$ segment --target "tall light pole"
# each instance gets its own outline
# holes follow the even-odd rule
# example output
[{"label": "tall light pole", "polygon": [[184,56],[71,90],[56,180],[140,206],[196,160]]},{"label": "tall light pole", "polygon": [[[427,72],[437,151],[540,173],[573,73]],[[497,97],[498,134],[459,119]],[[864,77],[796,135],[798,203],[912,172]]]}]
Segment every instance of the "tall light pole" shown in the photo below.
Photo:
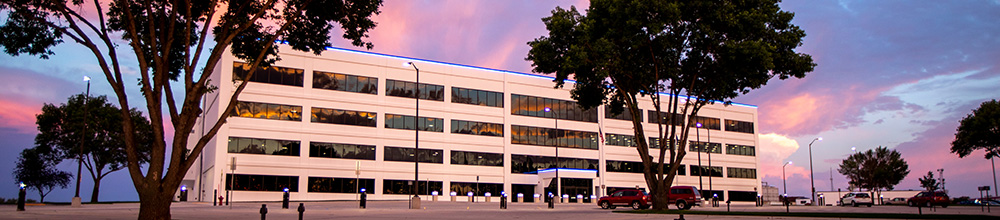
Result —
[{"label": "tall light pole", "polygon": [[811,195],[811,199],[813,200],[813,204],[817,204],[816,197],[815,182],[814,184],[813,165],[812,156],[811,145],[816,141],[820,141],[824,139],[821,137],[817,137],[809,143],[808,147],[809,147],[810,168],[810,172],[811,190],[812,188]]},{"label": "tall light pole", "polygon": [[[711,143],[710,134],[710,127],[706,126],[705,125],[708,140],[706,142],[704,146],[705,146],[710,149],[706,152],[706,153],[708,157],[709,177],[708,176],[709,182],[709,191],[713,193],[712,197],[713,199],[713,205],[717,205],[716,204],[714,200],[718,197],[716,197],[715,194],[713,187],[712,178],[714,174],[714,170],[712,167],[712,162],[711,157],[713,150],[714,152],[714,147]],[[720,173],[721,175],[721,170]]]},{"label": "tall light pole", "polygon": [[788,165],[792,164],[792,161],[788,161],[783,165],[782,172],[783,185],[784,191],[784,193],[787,197],[787,184],[785,174],[785,167]]},{"label": "tall light pole", "polygon": [[[546,112],[551,112],[554,114],[555,124],[555,133],[556,131],[555,139],[556,137],[555,146],[555,166],[556,196],[561,201],[562,196],[561,187],[561,182],[559,174],[560,165],[559,162],[559,143],[558,139],[559,135],[558,122],[558,112],[554,111],[549,107],[545,107],[544,110]],[[556,198],[551,198],[554,199]]]},{"label": "tall light pole", "polygon": [[82,130],[80,136],[79,146],[77,178],[76,180],[75,195],[72,200],[71,206],[78,207],[82,205],[82,200],[80,197],[80,189],[82,169],[82,158],[84,151],[83,150],[86,138],[87,122],[87,118],[89,115],[89,107],[88,109],[89,96],[90,82],[91,78],[88,76],[84,76],[83,79],[87,84],[87,86],[83,104],[84,105],[83,124]]},{"label": "tall light pole", "polygon": [[938,170],[941,181],[942,191],[945,191],[943,192],[947,193],[947,191],[945,187],[945,179],[943,174],[944,170],[943,168],[939,169],[937,169],[937,172]]},{"label": "tall light pole", "polygon": [[416,73],[416,78],[415,117],[415,137],[414,160],[414,164],[415,172],[414,170],[413,192],[413,196],[410,201],[410,209],[420,209],[420,202],[418,182],[419,180],[419,132],[421,128],[419,125],[421,121],[419,114],[419,102],[421,94],[420,91],[419,70],[417,66],[412,62],[406,62],[403,66],[410,66],[414,68]]},{"label": "tall light pole", "polygon": [[700,140],[700,129],[703,125],[699,122],[700,123],[696,123],[696,141],[698,144],[698,149],[697,153],[699,172],[698,176],[699,178],[699,190],[704,190],[703,185],[703,173],[705,169],[702,166],[701,160],[701,156],[702,148]]}]

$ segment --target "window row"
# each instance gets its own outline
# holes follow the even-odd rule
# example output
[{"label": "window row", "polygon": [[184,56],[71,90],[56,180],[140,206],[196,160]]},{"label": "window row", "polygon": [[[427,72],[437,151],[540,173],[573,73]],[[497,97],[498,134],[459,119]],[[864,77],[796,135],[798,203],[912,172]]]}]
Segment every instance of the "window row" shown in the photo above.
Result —
[{"label": "window row", "polygon": [[[405,195],[410,194],[414,194],[414,185],[413,180],[383,180],[383,194],[401,194]],[[442,192],[443,185],[442,181],[422,181],[417,181],[416,186],[417,194],[422,195],[431,195],[432,191]]]},{"label": "window row", "polygon": [[[624,108],[622,113],[616,115],[614,114],[606,107],[605,110],[605,118],[612,119],[624,120],[628,121],[632,121],[632,115],[630,110],[626,108]],[[639,117],[639,121],[643,123],[643,120],[640,112]],[[640,111],[641,113],[641,108]]]},{"label": "window row", "polygon": [[298,106],[287,105],[266,103],[240,101],[236,105],[234,111],[229,115],[233,117],[255,118],[281,120],[301,121],[302,107]]},{"label": "window row", "polygon": [[547,146],[552,146],[587,149],[598,149],[598,133],[594,132],[590,132],[569,130],[535,127],[512,125],[511,127],[512,133],[511,144],[521,144]]},{"label": "window row", "polygon": [[471,121],[457,120],[453,119],[451,122],[451,133],[470,134],[477,135],[490,136],[494,136],[503,137],[503,124]]},{"label": "window row", "polygon": [[451,182],[449,188],[451,192],[456,192],[460,196],[466,196],[470,191],[476,196],[485,196],[486,193],[491,193],[491,196],[495,197],[500,196],[503,189],[503,184],[497,183],[488,183],[466,182]]},{"label": "window row", "polygon": [[334,73],[318,71],[313,71],[313,88],[359,93],[372,94],[377,94],[378,89],[378,78],[352,75],[338,73]]},{"label": "window row", "polygon": [[234,62],[233,71],[233,78],[237,80],[273,84],[303,87],[303,69],[298,69],[274,66],[266,67],[258,67],[256,71],[248,79],[247,75],[251,73],[250,64],[238,62]]},{"label": "window row", "polygon": [[721,166],[704,166],[690,165],[691,171],[691,175],[689,176],[706,176],[719,177],[723,177],[723,171]]},{"label": "window row", "polygon": [[725,130],[728,131],[754,134],[754,124],[753,122],[749,122],[733,120],[726,119],[725,122],[726,122],[726,126]]},{"label": "window row", "polygon": [[444,86],[424,83],[421,82],[418,89],[417,83],[405,81],[393,80],[386,80],[386,95],[399,97],[416,98],[427,100],[444,101]]},{"label": "window row", "polygon": [[372,145],[343,144],[337,143],[310,142],[310,157],[318,157],[333,158],[350,159],[371,160],[375,160],[376,154],[376,146]]},{"label": "window row", "polygon": [[726,150],[726,154],[734,155],[755,156],[755,146],[739,145],[727,144]]},{"label": "window row", "polygon": [[[648,116],[650,120],[650,123],[656,123],[660,122],[665,125],[669,125],[678,126],[682,125],[684,121],[685,115],[681,114],[663,112],[659,112],[659,120],[657,120],[657,111],[652,110],[648,110]],[[700,116],[691,116],[689,127],[697,127],[697,124],[700,123],[703,129],[721,130],[721,124],[720,119],[716,118]]]},{"label": "window row", "polygon": [[[642,162],[620,161],[606,160],[606,172],[614,172],[637,173],[644,173]],[[686,175],[686,170],[685,165],[682,164],[678,171],[677,175]],[[653,168],[654,172],[656,172],[658,165],[654,163]],[[670,164],[664,164],[664,169],[669,169]]]},{"label": "window row", "polygon": [[576,102],[531,96],[512,94],[511,97],[512,104],[511,109],[511,115],[517,115],[560,119],[587,122],[597,122],[597,108],[593,108],[588,110],[583,110]]},{"label": "window row", "polygon": [[727,167],[727,177],[732,178],[742,178],[755,179],[757,178],[756,173],[756,169]]},{"label": "window row", "polygon": [[[535,173],[539,170],[554,168],[556,168],[556,162],[557,158],[545,156],[523,155],[511,154],[511,173]],[[598,160],[594,159],[585,159],[560,157],[558,160],[559,168],[587,169],[594,170],[598,170]]]},{"label": "window row", "polygon": [[[392,147],[386,146],[384,150],[385,161],[414,162],[414,148]],[[430,149],[422,148],[424,149],[419,149],[417,157],[419,162],[424,163],[434,163],[443,164],[443,150],[437,149]]]},{"label": "window row", "polygon": [[362,189],[366,189],[366,193],[375,188],[374,179],[339,178],[321,177],[308,177],[308,192],[344,193],[359,193],[359,187]]},{"label": "window row", "polygon": [[705,152],[710,153],[721,154],[722,150],[721,143],[701,142],[694,141],[690,141],[689,146],[689,151],[694,152]]},{"label": "window row", "polygon": [[412,130],[418,129],[422,131],[443,132],[443,119],[439,118],[424,117],[420,117],[420,119],[417,123],[416,117],[412,116],[404,115],[390,114],[386,114],[385,123],[385,128]]},{"label": "window row", "polygon": [[228,153],[260,154],[294,156],[299,156],[300,152],[300,142],[298,141],[252,138],[236,137],[229,137],[228,142]]},{"label": "window row", "polygon": [[283,176],[261,175],[235,174],[235,179],[233,174],[226,174],[226,189],[232,190],[253,191],[276,191],[280,192],[287,188],[289,192],[298,192],[298,176]]},{"label": "window row", "polygon": [[462,88],[456,87],[452,87],[452,103],[460,103],[478,105],[496,107],[504,107],[504,98],[503,93],[480,90]]},{"label": "window row", "polygon": [[498,166],[502,167],[504,165],[503,154],[494,153],[472,152],[451,150],[451,164],[467,165],[490,166]]},{"label": "window row", "polygon": [[377,126],[377,112],[370,112],[347,110],[333,109],[313,107],[311,110],[312,115],[311,122],[336,124],[375,127]]},{"label": "window row", "polygon": [[605,136],[605,144],[607,145],[620,146],[631,147],[635,147],[636,145],[635,136],[631,135],[627,135],[617,134],[606,133]]}]

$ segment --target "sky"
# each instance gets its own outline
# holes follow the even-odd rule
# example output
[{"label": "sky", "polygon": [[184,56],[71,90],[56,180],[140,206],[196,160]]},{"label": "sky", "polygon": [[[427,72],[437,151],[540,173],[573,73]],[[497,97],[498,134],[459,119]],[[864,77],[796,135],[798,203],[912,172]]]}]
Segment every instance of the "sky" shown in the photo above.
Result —
[{"label": "sky", "polygon": [[[851,147],[863,152],[881,146],[899,151],[909,165],[910,173],[895,189],[920,189],[918,179],[929,171],[944,170],[945,186],[953,197],[978,195],[977,186],[993,185],[992,169],[980,150],[962,159],[948,151],[959,121],[985,101],[1000,97],[1000,14],[1000,0],[914,1],[859,1],[797,0],[780,3],[782,10],[796,13],[792,23],[801,27],[807,35],[797,51],[811,55],[818,66],[803,79],[773,80],[763,87],[733,101],[758,106],[758,156],[761,162],[758,172],[764,182],[781,188],[782,163],[793,161],[786,169],[789,196],[808,196],[810,189],[809,142],[819,137],[824,139],[812,144],[813,173],[817,190],[846,189],[847,180],[836,171],[837,165],[852,152]],[[380,14],[374,18],[378,25],[370,34],[374,52],[521,72],[531,72],[530,62],[524,60],[529,49],[525,43],[548,33],[540,19],[549,16],[555,7],[586,9],[589,1],[470,0],[442,1],[386,0]],[[80,46],[66,43],[55,48],[56,55],[45,61],[31,56],[0,55],[0,103],[0,170],[9,172],[0,176],[0,197],[16,197],[15,181],[10,174],[21,150],[32,146],[37,132],[33,119],[45,103],[64,103],[69,96],[85,92],[87,85],[82,79],[84,75],[92,75],[91,95],[108,95],[110,100],[117,100],[95,63],[95,59]],[[118,171],[104,179],[100,197],[102,201],[134,201],[138,199],[126,171]],[[46,201],[69,201],[73,193],[73,184],[50,194]],[[85,174],[80,195],[89,202],[92,184]],[[131,87],[129,99],[133,106],[143,106],[136,89]],[[334,46],[355,49],[346,40],[334,39]],[[65,162],[58,167],[66,171],[75,171],[75,164]],[[126,71],[128,75],[139,77],[132,71]],[[28,197],[38,199],[34,192]]]}]

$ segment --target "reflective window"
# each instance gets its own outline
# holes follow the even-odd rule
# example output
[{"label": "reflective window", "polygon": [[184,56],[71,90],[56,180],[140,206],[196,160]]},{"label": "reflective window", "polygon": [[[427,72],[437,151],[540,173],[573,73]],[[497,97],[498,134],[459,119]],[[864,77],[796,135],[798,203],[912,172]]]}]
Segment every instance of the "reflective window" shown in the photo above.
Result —
[{"label": "reflective window", "polygon": [[664,112],[659,112],[659,117],[657,117],[657,111],[652,110],[648,110],[649,123],[660,123],[664,125],[671,125],[678,126],[682,124],[685,115],[679,114],[675,114]]},{"label": "reflective window", "polygon": [[726,131],[730,131],[753,134],[754,132],[754,123],[752,122],[748,122],[733,120],[727,120],[729,119],[725,120],[726,124],[726,128],[725,129]]},{"label": "reflective window", "polygon": [[233,181],[233,174],[226,174],[226,189],[245,191],[275,191],[279,192],[284,191],[285,188],[288,188],[289,192],[298,192],[298,176],[283,176],[261,175],[235,174],[235,181]]},{"label": "reflective window", "polygon": [[757,192],[753,191],[736,191],[730,190],[729,192],[728,190],[729,201],[756,201],[756,198]]},{"label": "reflective window", "polygon": [[503,166],[503,154],[495,153],[471,152],[465,151],[461,151],[451,150],[451,164],[458,165],[468,165],[491,166]]},{"label": "reflective window", "polygon": [[[597,122],[597,108],[593,108],[588,110],[582,110],[576,102],[522,95],[512,94],[511,97],[512,102],[511,113],[513,115],[531,116],[536,117],[551,118],[587,122]],[[551,108],[547,113],[544,108]]]},{"label": "reflective window", "polygon": [[[503,190],[503,184],[499,183],[467,182],[450,182],[450,191],[455,192],[460,196],[464,196],[468,195],[468,192],[473,192],[474,195],[479,196],[484,196],[487,192],[491,193],[491,197],[500,197]],[[526,198],[528,195],[525,195]]]},{"label": "reflective window", "polygon": [[350,125],[373,127],[376,127],[377,113],[373,112],[369,112],[346,110],[313,107],[311,113],[312,113],[311,122],[324,123]]},{"label": "reflective window", "polygon": [[708,117],[697,116],[693,116],[692,119],[692,123],[688,126],[692,127],[696,127],[697,123],[701,123],[703,129],[721,130],[721,126],[720,119],[716,118]]},{"label": "reflective window", "polygon": [[[643,167],[642,162],[621,161],[607,160],[606,163],[607,168],[606,169],[607,172],[614,172],[637,173],[643,173]],[[681,166],[678,170],[678,175],[685,175],[686,171],[685,165],[681,165]],[[653,166],[654,174],[658,166],[659,165],[654,163]],[[664,169],[669,169],[669,164],[664,164]]]},{"label": "reflective window", "polygon": [[[648,143],[650,148],[656,148],[656,149],[660,148],[660,138],[653,137],[649,137]],[[665,144],[667,145],[671,145],[673,143],[669,142]]]},{"label": "reflective window", "polygon": [[471,121],[457,120],[453,119],[451,122],[451,133],[464,134],[468,134],[490,136],[494,136],[503,137],[503,124]]},{"label": "reflective window", "polygon": [[[386,146],[384,149],[384,161],[414,162],[413,154],[414,148],[393,147]],[[424,163],[434,163],[443,164],[443,151],[438,149],[430,149],[420,148],[419,151],[419,162]]]},{"label": "reflective window", "polygon": [[374,179],[339,178],[321,177],[308,177],[308,192],[342,193],[359,193],[358,186],[370,193],[374,188]]},{"label": "reflective window", "polygon": [[[628,121],[632,121],[632,116],[631,111],[627,108],[624,109],[622,113],[615,115],[613,115],[606,107],[605,112],[605,118],[612,119],[624,120]],[[639,121],[642,122],[641,109],[640,110]]]},{"label": "reflective window", "polygon": [[318,71],[314,71],[313,76],[313,88],[361,93],[370,94],[377,94],[378,83],[378,79],[373,77],[368,77],[326,72]]},{"label": "reflective window", "polygon": [[310,142],[310,157],[340,158],[347,159],[375,160],[376,152],[376,146],[372,145],[341,144],[337,143]]},{"label": "reflective window", "polygon": [[[556,157],[528,155],[519,155],[513,154],[511,158],[511,173],[535,173],[540,170],[555,168]],[[594,170],[598,170],[598,160],[594,159],[585,159],[561,157],[558,160],[561,168],[587,169]]]},{"label": "reflective window", "polygon": [[741,178],[756,179],[756,169],[727,167],[727,177],[732,178]]},{"label": "reflective window", "polygon": [[512,135],[511,144],[521,144],[547,146],[554,146],[575,148],[588,149],[598,149],[598,141],[599,137],[596,132],[590,132],[558,129],[512,125]]},{"label": "reflective window", "polygon": [[259,118],[266,119],[296,121],[301,121],[302,107],[298,106],[287,105],[266,103],[254,102],[239,101],[230,115],[232,117]]},{"label": "reflective window", "polygon": [[690,141],[689,146],[689,151],[694,152],[704,152],[720,154],[722,153],[722,150],[721,143],[710,143],[704,142]]},{"label": "reflective window", "polygon": [[443,119],[439,118],[424,117],[420,117],[419,125],[415,127],[414,116],[391,114],[386,114],[385,121],[385,128],[412,130],[416,127],[423,131],[443,132]]},{"label": "reflective window", "polygon": [[713,167],[704,166],[690,165],[691,171],[691,176],[704,176],[723,177],[722,171],[722,167],[720,166],[711,166]]},{"label": "reflective window", "polygon": [[726,150],[726,154],[734,155],[755,156],[755,146],[739,145],[727,144]]},{"label": "reflective window", "polygon": [[[414,187],[413,184],[413,180],[383,180],[383,194],[413,194]],[[431,195],[431,192],[438,191],[439,195],[443,195],[441,190],[443,185],[441,181],[430,181],[428,185],[428,181],[421,180],[417,182],[418,194],[421,195]]]},{"label": "reflective window", "polygon": [[[417,84],[413,82],[394,80],[390,79],[386,81],[386,94],[389,96],[416,98],[417,96]],[[420,83],[419,94],[420,99],[442,101],[444,101],[444,86],[424,83]]]},{"label": "reflective window", "polygon": [[462,88],[456,87],[452,87],[452,99],[451,99],[453,103],[460,103],[478,105],[496,107],[503,107],[503,93],[480,90]]},{"label": "reflective window", "polygon": [[[255,82],[303,87],[303,70],[283,67],[271,66],[272,67],[258,68],[249,79],[248,81]],[[233,75],[234,80],[245,81],[246,76],[250,71],[250,65],[246,63],[234,62],[233,71],[234,77]]]},{"label": "reflective window", "polygon": [[271,155],[300,156],[300,142],[298,141],[252,138],[237,137],[229,137],[228,142],[228,153],[262,154]]},{"label": "reflective window", "polygon": [[635,140],[635,136],[618,134],[605,133],[605,144],[607,145],[620,146],[631,147],[635,147],[636,145]]}]

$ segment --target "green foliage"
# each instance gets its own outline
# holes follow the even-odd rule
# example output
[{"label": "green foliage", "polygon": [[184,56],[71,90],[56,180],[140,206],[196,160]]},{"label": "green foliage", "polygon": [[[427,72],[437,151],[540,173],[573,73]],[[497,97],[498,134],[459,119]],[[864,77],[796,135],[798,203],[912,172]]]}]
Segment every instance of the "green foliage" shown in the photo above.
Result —
[{"label": "green foliage", "polygon": [[900,153],[895,150],[891,150],[880,146],[875,149],[856,153],[843,160],[837,171],[849,178],[849,184],[855,187],[874,191],[880,189],[892,190],[909,172],[908,165],[902,158]]},{"label": "green foliage", "polygon": [[918,179],[921,185],[921,187],[923,187],[928,191],[934,191],[938,189],[939,189],[940,185],[934,177],[933,172],[929,171],[928,171],[927,175],[924,176]]},{"label": "green foliage", "polygon": [[967,156],[976,150],[982,149],[986,151],[985,158],[990,159],[1000,155],[1000,101],[994,100],[983,102],[980,107],[962,119],[955,135],[955,139],[951,144],[951,152],[957,154],[961,157]]},{"label": "green foliage", "polygon": [[[617,114],[627,111],[632,115],[638,155],[648,155],[649,149],[642,127],[638,96],[651,96],[654,110],[672,115],[696,116],[700,108],[717,100],[727,104],[734,98],[765,85],[772,78],[803,77],[816,66],[809,55],[795,52],[805,34],[799,27],[790,23],[794,14],[780,10],[776,0],[752,1],[670,0],[664,1],[617,0],[592,0],[584,16],[574,6],[568,10],[558,7],[552,11],[552,16],[541,19],[550,33],[527,43],[531,48],[525,60],[531,61],[535,73],[555,74],[556,87],[563,87],[566,80],[576,80],[570,95],[583,107],[590,108],[605,105],[610,113]],[[680,126],[664,126],[661,122],[658,137],[662,140],[678,140],[679,146],[666,147],[668,141],[661,141],[659,149],[670,149],[670,157],[666,158],[666,151],[661,151],[658,160],[643,158],[646,182],[657,198],[663,198],[685,154],[690,121],[681,119]],[[665,163],[674,164],[670,169],[662,169]],[[661,93],[669,93],[665,101],[660,97]],[[659,161],[655,168],[652,161]],[[688,99],[677,95],[692,97]]]},{"label": "green foliage", "polygon": [[24,149],[17,161],[13,174],[15,182],[26,184],[28,189],[35,189],[38,193],[42,202],[44,202],[44,198],[56,187],[65,188],[70,182],[72,176],[70,173],[56,169],[55,167],[61,160],[58,152],[51,148],[46,146],[38,146],[33,148]]},{"label": "green foliage", "polygon": [[[95,192],[99,189],[101,179],[108,174],[126,168],[127,159],[125,150],[126,146],[123,136],[121,109],[109,103],[105,96],[91,97],[85,102],[83,93],[69,97],[67,102],[57,106],[53,104],[45,104],[42,109],[42,113],[36,116],[39,133],[35,139],[35,143],[38,148],[52,149],[52,157],[58,157],[56,161],[67,160],[75,161],[79,156],[82,149],[85,166],[95,183]],[[136,126],[134,134],[138,140],[139,163],[147,163],[153,136],[152,128],[149,122],[137,108],[129,111]],[[99,194],[95,193],[91,202],[96,202]],[[88,121],[84,128],[84,120]],[[80,141],[84,143],[81,147]]]}]

